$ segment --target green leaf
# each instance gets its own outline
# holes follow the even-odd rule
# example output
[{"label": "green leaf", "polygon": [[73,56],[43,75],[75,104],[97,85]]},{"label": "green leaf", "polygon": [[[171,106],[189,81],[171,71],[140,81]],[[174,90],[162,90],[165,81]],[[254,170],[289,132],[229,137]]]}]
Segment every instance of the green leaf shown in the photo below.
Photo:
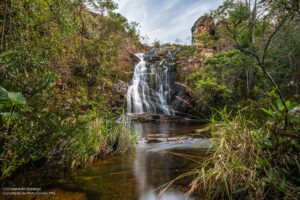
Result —
[{"label": "green leaf", "polygon": [[242,187],[234,191],[233,194],[235,194],[243,192],[247,190],[249,188],[246,186],[244,187]]},{"label": "green leaf", "polygon": [[8,112],[2,112],[1,114],[0,112],[0,117],[1,115],[3,120],[8,126],[10,122],[11,121],[16,119],[20,116],[15,112],[12,113]]},{"label": "green leaf", "polygon": [[14,105],[23,105],[27,102],[26,101],[24,97],[21,93],[17,92],[9,92],[4,88],[0,86],[0,109],[6,108],[10,107]]},{"label": "green leaf", "polygon": [[15,92],[8,92],[8,96],[12,104],[17,105],[25,105],[26,101],[22,94],[18,92],[17,93]]},{"label": "green leaf", "polygon": [[289,100],[285,102],[288,109],[290,112],[292,109],[292,105],[291,100],[290,102]]},{"label": "green leaf", "polygon": [[280,99],[278,99],[276,103],[277,103],[277,106],[280,111],[283,111],[284,107]]},{"label": "green leaf", "polygon": [[16,53],[16,51],[8,50],[10,51],[5,51],[0,54],[0,58],[4,58],[12,55]]},{"label": "green leaf", "polygon": [[268,165],[268,163],[269,163],[267,159],[259,157],[257,157],[257,161],[260,166],[264,167]]},{"label": "green leaf", "polygon": [[9,100],[8,94],[7,90],[0,86],[0,104],[4,104],[8,102]]},{"label": "green leaf", "polygon": [[279,189],[282,191],[284,191],[286,186],[286,182],[285,178],[283,178],[280,183]]},{"label": "green leaf", "polygon": [[263,112],[271,117],[273,117],[273,113],[274,114],[272,110],[271,109],[267,110],[268,109],[261,108],[261,109]]}]

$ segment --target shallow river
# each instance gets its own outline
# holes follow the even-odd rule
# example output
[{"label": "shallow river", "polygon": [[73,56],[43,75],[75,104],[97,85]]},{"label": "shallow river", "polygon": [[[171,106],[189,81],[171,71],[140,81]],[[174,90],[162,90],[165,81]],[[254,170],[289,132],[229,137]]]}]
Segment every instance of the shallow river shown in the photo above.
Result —
[{"label": "shallow river", "polygon": [[[201,125],[194,123],[162,123],[138,123],[133,125],[139,136],[139,143],[134,151],[123,155],[116,155],[103,160],[98,161],[89,167],[66,173],[59,172],[56,176],[47,176],[34,173],[27,175],[26,180],[21,180],[13,185],[19,187],[25,186],[36,187],[41,187],[43,191],[52,192],[56,195],[34,196],[24,196],[15,199],[48,199],[101,200],[157,200],[155,199],[166,200],[203,199],[204,194],[200,192],[189,197],[184,194],[188,191],[188,186],[191,181],[189,177],[176,182],[167,190],[159,196],[159,187],[175,178],[179,175],[192,169],[207,156],[207,140],[202,138],[196,138],[194,134],[196,129],[201,128]],[[159,142],[147,143],[145,139],[154,138],[167,138],[172,137],[181,139],[177,141],[176,140]]]}]

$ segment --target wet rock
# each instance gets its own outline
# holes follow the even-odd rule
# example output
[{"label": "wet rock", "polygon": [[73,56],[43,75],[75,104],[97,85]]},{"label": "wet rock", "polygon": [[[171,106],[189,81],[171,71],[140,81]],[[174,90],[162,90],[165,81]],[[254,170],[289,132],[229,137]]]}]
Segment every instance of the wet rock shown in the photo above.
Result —
[{"label": "wet rock", "polygon": [[211,139],[207,138],[202,138],[204,139],[198,139],[186,140],[180,141],[170,142],[166,144],[162,145],[157,144],[157,147],[149,150],[146,152],[165,152],[170,150],[179,149],[189,149],[193,148],[198,149],[208,149],[213,145],[213,141]]},{"label": "wet rock", "polygon": [[166,142],[161,138],[162,139],[155,138],[147,138],[146,140],[147,142],[145,143],[153,143]]},{"label": "wet rock", "polygon": [[141,60],[133,53],[131,53],[129,57],[130,62],[133,63],[137,63]]},{"label": "wet rock", "polygon": [[210,127],[206,126],[208,127],[205,127],[201,129],[196,129],[195,132],[197,134],[203,134],[210,133],[210,129],[211,131]]},{"label": "wet rock", "polygon": [[168,135],[164,134],[149,134],[146,136],[151,137],[166,137]]},{"label": "wet rock", "polygon": [[152,62],[161,61],[159,60],[163,59],[164,56],[160,53],[159,49],[151,49],[151,50],[144,54],[144,60],[148,62]]},{"label": "wet rock", "polygon": [[166,139],[168,140],[166,141],[179,141],[188,139],[188,137],[171,137]]},{"label": "wet rock", "polygon": [[189,138],[187,137],[176,137],[160,138],[154,138],[148,137],[146,139],[148,144],[149,143],[155,143],[164,142],[168,142],[181,141],[186,140]]},{"label": "wet rock", "polygon": [[178,114],[183,113],[192,113],[194,108],[193,107],[191,103],[192,99],[192,98],[187,90],[187,89],[177,82],[174,82],[173,86],[172,84],[173,97],[174,97],[170,103],[174,110],[178,112]]},{"label": "wet rock", "polygon": [[127,114],[128,117],[133,121],[142,122],[159,121],[177,121],[181,119],[180,117],[176,116],[157,115],[149,113],[145,113],[141,114]]},{"label": "wet rock", "polygon": [[175,111],[177,111],[178,114],[183,113],[188,113],[192,112],[193,107],[190,102],[190,97],[186,95],[176,96],[178,95],[176,95],[174,100],[171,103],[171,104]]},{"label": "wet rock", "polygon": [[139,140],[138,139],[137,144],[143,144],[147,143],[147,140],[145,138],[143,138]]}]

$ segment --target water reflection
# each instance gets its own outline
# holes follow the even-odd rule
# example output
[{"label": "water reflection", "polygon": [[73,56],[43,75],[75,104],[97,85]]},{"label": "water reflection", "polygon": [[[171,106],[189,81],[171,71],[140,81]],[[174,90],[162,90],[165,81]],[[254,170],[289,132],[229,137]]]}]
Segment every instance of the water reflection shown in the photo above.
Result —
[{"label": "water reflection", "polygon": [[195,129],[196,129],[202,126],[195,122],[185,122],[187,123],[181,122],[182,123],[176,122],[148,122],[146,123],[133,123],[132,125],[133,129],[137,132],[139,137],[141,138],[145,138],[146,136],[153,135],[161,135],[164,137],[168,137],[185,135],[192,134],[194,133]]},{"label": "water reflection", "polygon": [[158,195],[159,191],[154,189],[172,180],[169,178],[175,178],[175,173],[181,170],[173,166],[177,162],[171,158],[166,155],[168,154],[164,152],[162,153],[156,153],[148,152],[137,150],[135,159],[134,164],[134,173],[138,188],[139,200],[155,200],[159,199],[164,200],[175,200],[192,199],[186,197],[183,192],[181,192],[173,188],[169,189],[159,197]]},{"label": "water reflection", "polygon": [[[184,193],[177,189],[173,187],[170,188],[160,196],[158,196],[159,191],[155,190],[158,187],[170,181],[180,174],[177,172],[183,171],[189,166],[189,162],[179,157],[172,156],[163,148],[166,144],[162,143],[156,144],[146,144],[140,143],[136,149],[134,165],[133,169],[138,188],[139,198],[141,200],[173,200],[194,199],[190,197],[187,197]],[[155,135],[159,137],[167,137],[179,135],[183,134],[182,129],[184,129],[184,123],[179,128],[177,123],[138,123],[133,125],[134,130],[139,134],[140,139],[144,138],[150,135]],[[162,148],[160,149],[162,150],[154,152],[150,150]],[[185,134],[189,134],[189,131],[185,130]],[[172,147],[167,149],[172,151]],[[193,129],[189,129],[192,131]]]},{"label": "water reflection", "polygon": [[136,123],[132,124],[132,126],[135,131],[138,135],[139,139],[144,138],[149,135],[158,134],[163,136],[164,137],[170,136],[170,135],[174,134],[174,131],[175,123],[160,123],[151,122],[147,123]]}]

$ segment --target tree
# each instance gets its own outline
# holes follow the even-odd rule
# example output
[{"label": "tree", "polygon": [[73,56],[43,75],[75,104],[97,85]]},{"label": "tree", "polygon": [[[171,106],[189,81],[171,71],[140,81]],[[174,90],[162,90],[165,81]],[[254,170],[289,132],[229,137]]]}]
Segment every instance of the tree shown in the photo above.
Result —
[{"label": "tree", "polygon": [[117,4],[112,0],[85,0],[85,2],[83,3],[85,3],[91,7],[91,8],[97,12],[101,12],[99,13],[103,16],[105,13],[106,12],[110,12],[118,8]]},{"label": "tree", "polygon": [[227,0],[222,6],[218,8],[214,14],[225,25],[226,29],[234,43],[236,48],[245,54],[253,57],[256,61],[257,66],[261,68],[264,74],[268,79],[272,85],[276,93],[279,97],[284,107],[285,112],[284,129],[286,129],[288,122],[288,108],[285,99],[279,86],[267,69],[269,67],[267,61],[271,42],[272,43],[275,36],[280,30],[286,22],[292,19],[299,14],[299,3],[295,3],[298,1],[262,0],[249,0],[243,1]]}]

